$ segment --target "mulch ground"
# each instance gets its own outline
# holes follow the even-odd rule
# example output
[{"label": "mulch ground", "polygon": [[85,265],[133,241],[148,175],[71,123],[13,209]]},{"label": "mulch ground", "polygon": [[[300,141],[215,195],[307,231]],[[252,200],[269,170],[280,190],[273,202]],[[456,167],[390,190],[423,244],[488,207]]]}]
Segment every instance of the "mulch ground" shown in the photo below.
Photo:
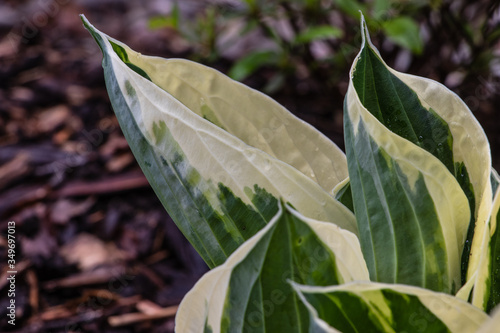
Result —
[{"label": "mulch ground", "polygon": [[[206,270],[206,266],[183,237],[162,207],[134,159],[114,117],[104,85],[100,51],[81,24],[78,14],[84,12],[104,29],[120,38],[126,35],[119,18],[132,22],[137,11],[124,1],[80,1],[78,5],[67,1],[51,2],[53,8],[44,7],[40,1],[26,1],[20,3],[0,4],[0,13],[7,19],[11,16],[21,20],[0,20],[4,36],[0,45],[0,210],[2,235],[7,235],[7,221],[15,221],[16,251],[16,279],[15,284],[16,326],[9,325],[6,308],[9,304],[7,272],[7,251],[1,250],[0,303],[0,331],[41,332],[173,332],[176,307],[186,293]],[[154,41],[165,37],[151,31],[149,40],[141,40],[141,46],[166,55],[173,54]],[[0,248],[7,249],[7,238],[1,237]],[[143,14],[143,24],[147,15]]]}]

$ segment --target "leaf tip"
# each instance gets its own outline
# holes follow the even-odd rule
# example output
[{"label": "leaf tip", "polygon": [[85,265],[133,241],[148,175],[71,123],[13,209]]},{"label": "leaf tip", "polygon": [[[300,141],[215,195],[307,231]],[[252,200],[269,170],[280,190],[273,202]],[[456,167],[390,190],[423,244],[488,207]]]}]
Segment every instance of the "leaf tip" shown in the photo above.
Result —
[{"label": "leaf tip", "polygon": [[370,45],[371,43],[370,36],[365,18],[361,10],[360,11],[360,26],[362,38],[362,43],[361,48],[363,48],[365,46],[367,39]]},{"label": "leaf tip", "polygon": [[361,14],[360,20],[360,24],[362,39],[361,49],[362,49],[367,45],[381,58],[380,54],[377,48],[372,43],[369,31],[367,22],[362,12],[360,10],[360,16]]},{"label": "leaf tip", "polygon": [[91,25],[87,18],[86,17],[82,12],[80,15],[79,13],[79,16],[82,21],[84,26],[85,26],[88,30],[90,26],[91,28]]},{"label": "leaf tip", "polygon": [[101,35],[102,33],[91,24],[84,14],[79,14],[84,26],[89,32],[94,39],[97,43],[104,54],[105,54],[105,49],[103,37]]}]

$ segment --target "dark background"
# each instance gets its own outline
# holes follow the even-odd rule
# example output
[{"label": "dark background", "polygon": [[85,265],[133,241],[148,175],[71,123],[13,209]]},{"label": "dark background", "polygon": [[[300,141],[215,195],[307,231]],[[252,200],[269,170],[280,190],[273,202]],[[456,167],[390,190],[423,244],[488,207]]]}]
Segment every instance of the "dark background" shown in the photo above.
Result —
[{"label": "dark background", "polygon": [[[371,1],[257,1],[254,7],[237,0],[217,1],[172,1],[78,0],[0,1],[0,275],[0,331],[37,332],[172,332],[174,327],[173,314],[183,296],[207,268],[185,240],[164,210],[135,162],[111,109],[104,84],[100,50],[82,25],[77,14],[82,13],[99,29],[145,54],[193,59],[221,70],[257,89],[267,92],[299,117],[312,124],[343,148],[342,119],[342,101],[347,88],[349,68],[360,46],[358,8],[364,9],[374,42],[389,65],[401,71],[431,78],[447,85],[465,101],[484,128],[490,141],[494,167],[500,168],[500,110],[500,14],[497,1]],[[16,327],[7,324],[7,221],[16,221]],[[135,323],[126,324],[129,313],[140,313]],[[322,34],[311,29],[324,26],[337,27]],[[416,37],[413,43],[404,42]]]}]

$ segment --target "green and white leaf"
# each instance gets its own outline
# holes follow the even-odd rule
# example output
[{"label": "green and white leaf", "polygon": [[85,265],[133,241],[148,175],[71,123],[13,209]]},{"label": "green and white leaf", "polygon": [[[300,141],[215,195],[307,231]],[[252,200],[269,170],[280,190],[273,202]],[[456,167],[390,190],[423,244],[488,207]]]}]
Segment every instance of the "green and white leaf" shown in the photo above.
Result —
[{"label": "green and white leaf", "polygon": [[[443,85],[433,80],[397,72],[391,69],[391,72],[407,85],[413,88],[425,108],[434,110],[448,125],[453,138],[453,156],[456,165],[462,163],[465,167],[473,189],[474,204],[471,225],[474,229],[472,235],[480,235],[472,238],[469,235],[468,240],[471,244],[471,254],[467,264],[467,280],[471,277],[477,269],[480,253],[477,249],[481,246],[483,239],[479,236],[484,235],[484,229],[489,218],[492,206],[492,194],[490,178],[491,170],[491,154],[488,140],[482,128],[467,106],[458,96]],[[457,179],[460,183],[462,174],[457,173]]]},{"label": "green and white leaf", "polygon": [[[433,81],[399,73],[391,69],[384,63],[375,47],[371,44],[364,20],[362,20],[363,40],[362,49],[355,60],[351,70],[351,78],[345,102],[344,128],[351,189],[361,245],[373,281],[408,284],[451,293],[456,291],[461,285],[461,257],[470,220],[469,201],[454,175],[456,166],[468,170],[479,207],[489,186],[489,172],[487,166],[479,166],[477,162],[489,162],[489,147],[483,132],[465,105],[456,95]],[[469,152],[473,148],[480,152],[471,159]],[[442,101],[447,101],[446,108]],[[484,169],[488,175],[485,179]]]},{"label": "green and white leaf", "polygon": [[488,321],[488,316],[482,311],[468,303],[450,295],[412,286],[377,283],[354,282],[343,285],[323,287],[307,286],[291,283],[310,312],[310,325],[316,325],[310,332],[401,332],[474,332],[484,323]]},{"label": "green and white leaf", "polygon": [[309,326],[309,313],[293,290],[289,280],[302,284],[325,286],[332,284],[341,284],[355,280],[368,281],[368,273],[361,251],[358,239],[353,233],[342,229],[331,223],[321,222],[306,218],[289,206],[280,205],[278,213],[263,229],[237,249],[224,264],[208,272],[185,297],[180,306],[176,319],[176,332],[305,332]]},{"label": "green and white leaf", "polygon": [[336,184],[347,177],[347,168],[344,155],[337,146],[316,130],[290,113],[268,97],[237,82],[210,68],[185,60],[143,56],[133,51],[124,44],[100,32],[82,17],[85,26],[96,40],[104,54],[103,65],[107,87],[111,102],[126,138],[145,175],[165,207],[180,229],[211,268],[219,265],[246,240],[256,234],[276,214],[278,197],[290,203],[305,216],[334,223],[356,234],[357,230],[354,215],[329,194]]},{"label": "green and white leaf", "polygon": [[[434,111],[448,126],[453,139],[452,151],[455,168],[455,176],[468,197],[471,210],[471,220],[462,258],[462,268],[467,274],[463,274],[462,281],[466,278],[470,287],[475,284],[474,280],[478,269],[482,244],[488,243],[488,235],[485,231],[492,207],[492,192],[490,179],[491,169],[491,157],[489,144],[484,131],[467,106],[458,96],[443,85],[435,81],[429,79],[398,72],[390,68],[384,64],[391,73],[414,91],[423,107],[428,110]],[[428,142],[432,148],[428,150],[433,153],[432,144],[436,145],[435,139],[427,141],[424,133],[422,143]],[[462,291],[461,297],[468,300],[468,295]],[[368,40],[369,46],[372,43]],[[425,149],[424,145],[420,146]]]},{"label": "green and white leaf", "polygon": [[473,250],[480,252],[480,258],[478,268],[472,277],[456,295],[463,299],[467,299],[471,298],[471,303],[487,312],[491,312],[496,306],[500,304],[500,232],[498,227],[500,219],[500,191],[498,191],[498,184],[500,179],[494,169],[491,176],[492,186],[496,193],[494,199],[491,213],[491,217],[485,228],[481,246]]},{"label": "green and white leaf", "polygon": [[[421,104],[425,109],[433,111],[446,123],[453,138],[452,152],[457,180],[465,191],[471,185],[472,189],[466,194],[468,198],[473,200],[470,204],[472,212],[471,221],[472,232],[467,237],[471,253],[470,259],[465,258],[465,264],[467,271],[467,280],[471,277],[477,269],[480,253],[479,248],[483,241],[484,232],[492,207],[492,192],[490,179],[491,171],[491,155],[489,143],[483,129],[466,104],[459,96],[440,83],[430,79],[398,72],[389,67],[384,63],[388,70],[398,79],[413,90]],[[423,134],[422,143],[427,143],[434,155],[433,146],[439,149],[439,143]],[[368,37],[368,44],[377,52]],[[425,145],[420,146],[426,150]],[[478,237],[471,237],[478,234]],[[463,164],[462,168],[458,167]]]}]

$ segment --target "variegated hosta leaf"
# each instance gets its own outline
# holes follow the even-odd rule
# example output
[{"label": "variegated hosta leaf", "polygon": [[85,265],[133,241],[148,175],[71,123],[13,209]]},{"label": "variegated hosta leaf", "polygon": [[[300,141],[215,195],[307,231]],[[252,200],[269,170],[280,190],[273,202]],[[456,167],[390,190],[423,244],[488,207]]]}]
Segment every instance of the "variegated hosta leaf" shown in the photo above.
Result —
[{"label": "variegated hosta leaf", "polygon": [[[353,67],[353,82],[362,104],[387,128],[437,157],[456,178],[469,201],[471,216],[466,240],[461,259],[462,285],[477,269],[480,251],[471,251],[472,247],[479,248],[483,241],[484,230],[491,208],[491,187],[489,179],[491,171],[491,160],[489,144],[484,131],[467,106],[457,95],[438,82],[425,78],[398,72],[388,67],[384,62],[376,49],[371,43],[367,32],[367,43],[358,56]],[[474,234],[480,235],[474,238]]]},{"label": "variegated hosta leaf", "polygon": [[103,64],[106,82],[112,105],[127,140],[142,169],[161,201],[180,229],[211,268],[220,265],[240,245],[265,226],[276,212],[277,198],[281,197],[306,216],[335,223],[350,231],[357,232],[353,214],[328,194],[338,182],[347,176],[345,157],[335,145],[316,130],[295,117],[271,99],[228,78],[215,70],[184,60],[172,60],[143,56],[133,51],[124,44],[103,34],[82,17],[85,25],[99,45],[104,55]]},{"label": "variegated hosta leaf", "polygon": [[491,176],[492,186],[496,193],[494,199],[491,213],[491,217],[484,231],[483,242],[480,247],[477,247],[472,250],[480,252],[480,258],[477,270],[472,277],[456,295],[463,299],[469,299],[472,291],[471,303],[476,306],[483,309],[488,312],[500,304],[500,228],[498,228],[500,220],[500,193],[498,186],[500,178],[494,169]]},{"label": "variegated hosta leaf", "polygon": [[[425,108],[434,110],[448,125],[453,138],[453,155],[455,166],[455,176],[469,200],[472,214],[469,230],[462,258],[462,270],[467,272],[467,279],[469,279],[477,268],[480,252],[472,250],[481,245],[485,227],[489,217],[492,202],[491,198],[492,194],[490,181],[491,167],[491,156],[489,144],[484,131],[467,106],[457,95],[438,82],[432,80],[390,70],[393,74],[416,92],[422,104]],[[462,282],[466,279],[464,274]]]},{"label": "variegated hosta leaf", "polygon": [[[362,19],[363,41],[362,49],[355,60],[351,70],[351,78],[345,102],[344,131],[353,203],[362,248],[373,281],[408,284],[450,293],[456,291],[462,285],[461,274],[461,258],[471,217],[468,199],[462,188],[473,198],[476,192],[476,202],[483,203],[483,194],[488,192],[489,180],[489,147],[483,132],[463,102],[443,86],[429,80],[399,73],[389,68],[382,60],[375,47],[371,44],[365,24]],[[472,149],[475,153],[472,159],[469,154]],[[469,187],[469,176],[474,188]]]},{"label": "variegated hosta leaf", "polygon": [[411,286],[374,283],[353,282],[345,285],[322,287],[305,286],[291,283],[310,312],[310,332],[404,332],[475,332],[484,323],[488,321],[488,316],[482,311],[464,301],[449,295]]},{"label": "variegated hosta leaf", "polygon": [[339,284],[356,280],[368,280],[368,273],[357,237],[350,232],[342,229],[331,223],[320,222],[304,217],[288,206],[280,205],[278,213],[263,229],[237,249],[224,264],[207,273],[186,296],[180,306],[176,319],[176,332],[306,332],[309,326],[309,313],[292,289],[289,280],[304,284],[324,286],[331,284]]}]

